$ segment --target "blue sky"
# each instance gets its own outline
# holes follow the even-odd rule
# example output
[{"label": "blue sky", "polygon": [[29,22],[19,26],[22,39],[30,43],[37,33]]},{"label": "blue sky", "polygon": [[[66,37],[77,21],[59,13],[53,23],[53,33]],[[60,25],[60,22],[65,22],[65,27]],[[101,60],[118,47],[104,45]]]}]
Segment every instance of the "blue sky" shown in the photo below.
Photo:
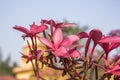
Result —
[{"label": "blue sky", "polygon": [[120,0],[0,0],[0,41],[0,46],[2,50],[3,54],[3,58],[7,58],[5,57],[9,54],[11,54],[12,58],[12,61],[15,61],[20,62],[20,56],[21,56],[18,52],[22,50],[23,43],[24,43],[22,39],[20,37],[22,33],[19,32],[12,29],[13,26],[16,25],[20,25],[24,26],[29,27],[29,23],[30,25],[34,20],[37,24],[42,19],[53,19],[57,21],[62,21],[65,19],[66,19],[71,22],[74,22],[79,23],[80,27],[81,26],[87,25],[90,26],[89,30],[95,28],[99,29],[105,34],[109,33],[110,30],[115,29],[120,29]]}]

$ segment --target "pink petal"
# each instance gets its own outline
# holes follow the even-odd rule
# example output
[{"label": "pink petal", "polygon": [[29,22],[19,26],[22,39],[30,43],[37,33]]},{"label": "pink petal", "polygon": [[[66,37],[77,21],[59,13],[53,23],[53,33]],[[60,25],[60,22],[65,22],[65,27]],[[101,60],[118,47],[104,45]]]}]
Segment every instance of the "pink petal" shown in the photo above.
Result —
[{"label": "pink petal", "polygon": [[92,40],[93,40],[96,45],[98,42],[102,37],[102,32],[100,30],[94,29],[90,31],[90,35]]},{"label": "pink petal", "polygon": [[88,33],[84,32],[79,32],[78,35],[80,39],[85,38],[89,37],[88,36]]},{"label": "pink petal", "polygon": [[107,60],[105,58],[104,61],[105,67],[109,67],[109,64]]},{"label": "pink petal", "polygon": [[79,51],[77,50],[75,50],[71,52],[70,55],[72,58],[80,58],[81,56]]},{"label": "pink petal", "polygon": [[[93,49],[94,52],[94,49],[96,46],[98,42],[101,38],[102,36],[102,32],[96,29],[94,29],[90,31],[87,42],[86,41],[85,51],[85,55],[86,57],[89,49],[89,47],[91,40],[91,38],[94,42]],[[92,55],[91,54],[91,56],[92,56]]]},{"label": "pink petal", "polygon": [[112,74],[120,76],[120,64],[118,64],[114,66],[111,71]]},{"label": "pink petal", "polygon": [[53,37],[53,41],[56,49],[58,48],[63,39],[63,35],[61,30],[62,29],[58,28],[54,31]]},{"label": "pink petal", "polygon": [[43,19],[45,20],[43,20],[42,18],[41,23],[42,24],[44,24],[48,22],[48,20]]},{"label": "pink petal", "polygon": [[29,30],[28,29],[21,26],[16,26],[12,28],[15,29],[24,33],[28,34],[29,32]]},{"label": "pink petal", "polygon": [[80,52],[76,49],[78,48],[76,47],[80,45],[76,45],[76,46],[74,46],[68,51],[69,55],[73,58],[80,58],[81,57]]},{"label": "pink petal", "polygon": [[62,42],[61,45],[64,45],[62,46],[67,47],[71,45],[75,42],[79,40],[79,37],[75,35],[69,35],[71,36],[67,36]]},{"label": "pink petal", "polygon": [[109,43],[99,43],[99,44],[104,50],[107,55],[109,51],[109,45],[110,47]]},{"label": "pink petal", "polygon": [[55,26],[56,25],[55,21],[51,19],[52,20],[50,20],[46,23],[52,25],[50,26]]},{"label": "pink petal", "polygon": [[30,30],[31,34],[33,32],[34,34],[38,26],[35,24],[35,23],[34,21],[32,25],[30,25]]},{"label": "pink petal", "polygon": [[98,42],[103,43],[107,43],[111,42],[112,43],[120,43],[120,37],[118,36],[110,36],[103,38]]},{"label": "pink petal", "polygon": [[28,59],[29,58],[28,55],[26,55],[22,54],[22,58],[24,58]]},{"label": "pink petal", "polygon": [[36,33],[39,33],[47,29],[49,27],[45,25],[39,25],[41,26],[37,27]]},{"label": "pink petal", "polygon": [[40,33],[41,32],[48,28],[47,26],[43,24],[39,26],[37,25],[33,22],[32,26],[31,24],[30,27],[30,32],[34,34]]},{"label": "pink petal", "polygon": [[55,27],[57,28],[61,28],[64,23],[57,23]]},{"label": "pink petal", "polygon": [[52,43],[48,40],[45,38],[38,38],[40,41],[48,47],[54,49],[54,47]]},{"label": "pink petal", "polygon": [[109,47],[109,49],[110,51],[120,46],[120,43],[111,43]]},{"label": "pink petal", "polygon": [[37,57],[38,62],[42,54],[42,50],[38,50],[37,52],[37,54],[38,52]]},{"label": "pink petal", "polygon": [[64,47],[62,46],[54,52],[54,55],[60,57],[66,58],[67,56],[67,49]]},{"label": "pink petal", "polygon": [[104,50],[106,54],[106,59],[107,57],[109,52],[114,49],[120,46],[120,43],[109,43],[105,42],[107,43],[99,43],[99,44]]}]

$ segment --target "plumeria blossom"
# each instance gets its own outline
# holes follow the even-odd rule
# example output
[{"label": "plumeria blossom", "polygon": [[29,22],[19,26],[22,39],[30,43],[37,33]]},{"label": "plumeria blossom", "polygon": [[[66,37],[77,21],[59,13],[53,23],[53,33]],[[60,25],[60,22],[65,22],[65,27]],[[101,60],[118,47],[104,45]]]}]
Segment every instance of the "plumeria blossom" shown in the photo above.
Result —
[{"label": "plumeria blossom", "polygon": [[120,29],[118,29],[110,31],[109,35],[114,36],[120,36]]},{"label": "plumeria blossom", "polygon": [[[35,56],[33,55],[34,54],[30,52],[29,55],[25,55],[24,53],[20,53],[22,54],[22,58],[23,58],[27,59],[26,63],[28,63],[28,62],[33,60],[34,58],[35,60]],[[37,60],[39,60],[42,54],[42,52],[43,51],[39,50],[37,52],[38,56],[37,54]]]},{"label": "plumeria blossom", "polygon": [[17,26],[17,25],[12,28],[15,29],[24,33],[23,36],[24,37],[32,37],[41,32],[48,28],[46,25],[41,25],[39,26],[34,23],[31,25],[30,26],[30,30],[29,30],[26,28],[22,26]]},{"label": "plumeria blossom", "polygon": [[104,60],[105,65],[104,72],[106,74],[110,74],[120,76],[120,63],[118,63],[114,65],[110,66],[108,62],[106,61],[108,60]]},{"label": "plumeria blossom", "polygon": [[51,36],[49,34],[50,37],[53,36],[53,31],[54,33],[55,29],[59,28],[68,27],[74,27],[78,25],[74,23],[65,23],[61,22],[57,23],[53,20],[52,19],[50,20],[41,20],[41,24],[45,24],[50,26]]},{"label": "plumeria blossom", "polygon": [[90,57],[90,61],[91,61],[93,54],[95,48],[99,41],[102,37],[102,32],[101,31],[97,29],[94,29],[90,31],[89,34],[85,32],[82,32],[78,33],[78,35],[80,39],[84,38],[88,38],[86,43],[85,50],[85,55],[86,57],[89,49],[89,46],[91,42],[91,40],[94,42],[93,47],[91,51]]},{"label": "plumeria blossom", "polygon": [[110,65],[108,62],[108,60],[104,59],[104,65],[105,67],[102,66],[98,64],[94,63],[94,65],[99,67],[104,70],[104,73],[107,74],[113,75],[120,76],[120,63],[117,63],[113,65]]},{"label": "plumeria blossom", "polygon": [[[94,44],[93,45],[93,50],[92,50],[93,52],[95,48],[98,43],[98,42],[101,38],[102,36],[102,32],[100,30],[94,29],[90,31],[87,42],[86,41],[85,54],[87,54],[88,50],[91,40],[93,40]],[[96,38],[96,36],[97,36],[97,37]]]},{"label": "plumeria blossom", "polygon": [[29,53],[29,55],[24,55],[22,52],[22,58],[23,58],[27,59],[26,63],[28,63],[28,62],[33,60],[34,59],[36,58],[31,54],[33,53]]},{"label": "plumeria blossom", "polygon": [[[34,22],[31,26],[30,24],[30,29],[25,28],[22,26],[14,26],[13,29],[15,29],[24,33],[22,36],[23,36],[23,38],[29,37],[31,41],[27,40],[27,44],[29,49],[29,53],[30,54],[26,55],[22,53],[22,58],[24,58],[27,60],[26,63],[31,62],[33,69],[35,75],[37,79],[38,80],[40,79],[45,80],[39,73],[39,62],[43,63],[41,64],[42,66],[45,65],[54,69],[60,70],[64,71],[63,72],[62,76],[68,74],[70,78],[67,79],[72,80],[86,80],[88,79],[93,80],[94,75],[91,75],[93,71],[94,73],[95,71],[95,80],[104,80],[107,76],[108,80],[113,74],[115,79],[119,79],[120,77],[120,57],[118,54],[110,63],[108,60],[108,55],[110,51],[120,46],[120,36],[103,36],[102,32],[100,30],[96,29],[92,29],[89,33],[85,32],[80,32],[76,35],[70,35],[63,37],[62,30],[65,27],[73,27],[78,26],[74,23],[60,22],[55,22],[55,21],[51,19],[52,20],[41,20],[40,25],[36,25]],[[82,44],[83,56],[82,58],[81,54],[81,51],[77,50],[77,48],[81,46],[78,41],[85,38],[86,38],[86,43],[84,47]],[[105,53],[102,53],[103,51],[99,54],[97,54],[94,58],[95,50],[97,45],[100,45],[103,49]],[[104,70],[103,76],[101,77],[100,78],[98,74],[99,70],[96,68],[98,67]],[[41,45],[39,46],[37,39],[45,45],[45,49],[43,50],[40,49]],[[99,62],[102,58],[103,60],[104,65],[100,65]],[[39,35],[40,32],[43,32],[43,36]],[[90,77],[87,75],[89,72],[90,71]],[[49,32],[45,31],[46,29],[50,30]],[[47,52],[47,54],[43,55],[44,52]],[[60,64],[59,66],[57,66],[57,63],[61,63]],[[92,68],[96,67],[95,68],[95,69]],[[91,43],[92,41],[92,45]]]},{"label": "plumeria blossom", "polygon": [[100,45],[104,50],[106,54],[106,59],[107,59],[109,52],[114,49],[120,46],[120,37],[116,36],[110,36],[102,38],[99,42]]},{"label": "plumeria blossom", "polygon": [[[41,37],[38,39],[48,47],[53,50],[52,51],[57,51],[55,53],[56,56],[59,56],[60,55],[60,53],[58,53],[58,51],[63,50],[61,51],[61,55],[63,55],[63,54],[67,54],[67,51],[70,51],[72,49],[68,50],[68,47],[73,44],[74,42],[76,42],[77,40],[79,40],[79,37],[75,35],[70,35],[70,36],[68,36],[65,39],[63,39],[63,35],[62,35],[62,32],[60,28],[58,28],[54,31],[54,35],[53,35],[53,41],[48,40],[49,39],[43,38]],[[62,54],[62,53],[64,53]]]},{"label": "plumeria blossom", "polygon": [[74,27],[78,25],[74,23],[65,23],[63,22],[57,23],[53,20],[52,19],[50,20],[41,20],[41,23],[49,24],[51,26],[57,28],[70,27]]}]

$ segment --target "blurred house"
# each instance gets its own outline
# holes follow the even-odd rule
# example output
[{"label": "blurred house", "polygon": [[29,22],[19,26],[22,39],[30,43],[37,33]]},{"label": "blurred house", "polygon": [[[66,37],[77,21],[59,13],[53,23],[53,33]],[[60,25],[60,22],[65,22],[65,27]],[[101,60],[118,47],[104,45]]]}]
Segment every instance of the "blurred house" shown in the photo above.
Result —
[{"label": "blurred house", "polygon": [[[21,62],[20,66],[13,69],[13,71],[16,75],[17,80],[36,80],[35,75],[34,77],[34,72],[33,72],[31,63],[30,62],[26,64],[26,59],[22,58],[21,57]],[[40,75],[47,80],[56,80],[54,79],[60,80],[64,80],[66,77],[67,76],[63,77],[61,76],[62,72],[57,70],[57,71],[51,68],[49,68],[45,66],[43,69],[40,69]],[[29,53],[29,49],[27,43],[25,43],[23,48],[23,52],[24,54],[28,54]],[[44,45],[37,40],[37,48],[40,49],[45,50],[46,48]],[[30,45],[32,44],[31,42]]]},{"label": "blurred house", "polygon": [[0,76],[0,80],[15,80],[17,79],[11,76]]}]

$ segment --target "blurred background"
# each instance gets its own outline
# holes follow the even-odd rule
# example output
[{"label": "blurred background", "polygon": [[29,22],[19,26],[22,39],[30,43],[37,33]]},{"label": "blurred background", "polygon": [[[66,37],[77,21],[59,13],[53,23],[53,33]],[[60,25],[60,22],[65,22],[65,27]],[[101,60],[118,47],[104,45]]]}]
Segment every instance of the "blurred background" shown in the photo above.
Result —
[{"label": "blurred background", "polygon": [[[0,0],[0,75],[10,75],[14,76],[13,72],[12,71],[13,68],[20,65],[21,57],[19,51],[23,51],[22,50],[24,43],[23,39],[21,37],[21,33],[12,29],[13,26],[18,25],[24,26],[28,28],[30,27],[28,26],[34,22],[36,22],[38,25],[40,21],[42,19],[52,19],[59,22],[62,21],[74,22],[78,24],[80,28],[84,30],[89,31],[94,28],[99,29],[106,35],[112,30],[120,29],[120,1],[118,0],[94,0],[89,0],[91,1],[85,0]],[[7,73],[6,71],[7,69]]]}]

